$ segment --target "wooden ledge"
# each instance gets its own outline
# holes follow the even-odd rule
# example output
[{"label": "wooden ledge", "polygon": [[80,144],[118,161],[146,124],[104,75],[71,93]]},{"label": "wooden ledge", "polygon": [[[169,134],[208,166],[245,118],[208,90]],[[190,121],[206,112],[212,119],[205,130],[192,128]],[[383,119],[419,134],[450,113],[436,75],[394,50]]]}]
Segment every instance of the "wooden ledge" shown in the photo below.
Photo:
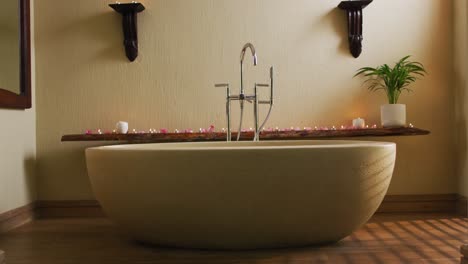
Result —
[{"label": "wooden ledge", "polygon": [[[368,137],[408,136],[427,135],[431,132],[421,129],[420,128],[380,128],[358,129],[317,130],[283,131],[261,132],[260,140],[305,140],[322,139],[345,138]],[[180,142],[195,142],[218,141],[222,141],[226,140],[226,134],[221,132],[216,132],[212,133],[166,133],[168,134],[144,133],[116,134],[86,134],[64,135],[61,140],[62,142],[83,141],[117,141],[125,143],[157,143]],[[241,140],[252,140],[254,132],[243,132],[241,135]],[[232,137],[234,140],[237,136],[237,133],[233,133]]]}]

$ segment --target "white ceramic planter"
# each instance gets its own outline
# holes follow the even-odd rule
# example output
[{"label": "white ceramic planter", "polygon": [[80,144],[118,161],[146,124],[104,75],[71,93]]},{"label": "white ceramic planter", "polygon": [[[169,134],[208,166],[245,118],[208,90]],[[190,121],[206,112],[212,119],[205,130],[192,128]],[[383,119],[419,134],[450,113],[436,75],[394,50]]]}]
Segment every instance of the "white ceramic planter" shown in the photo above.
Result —
[{"label": "white ceramic planter", "polygon": [[406,126],[406,105],[402,104],[387,104],[381,106],[381,123],[383,127],[402,127]]}]

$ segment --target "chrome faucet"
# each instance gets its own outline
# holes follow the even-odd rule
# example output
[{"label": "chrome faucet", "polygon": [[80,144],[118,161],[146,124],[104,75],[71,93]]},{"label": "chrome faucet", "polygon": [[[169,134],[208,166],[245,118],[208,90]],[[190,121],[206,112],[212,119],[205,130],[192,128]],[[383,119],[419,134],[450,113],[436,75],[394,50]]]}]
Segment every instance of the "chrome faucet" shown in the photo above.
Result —
[{"label": "chrome faucet", "polygon": [[[239,126],[237,136],[237,141],[239,141],[241,136],[243,119],[244,105],[245,101],[252,103],[254,103],[254,112],[255,132],[254,141],[259,141],[260,133],[270,116],[274,104],[273,95],[274,90],[273,81],[274,70],[272,66],[270,69],[270,84],[260,84],[256,83],[254,87],[254,95],[246,95],[245,93],[243,75],[243,65],[246,51],[250,48],[253,58],[254,67],[258,64],[258,57],[255,48],[251,43],[248,43],[241,49],[240,62],[241,82],[239,95],[231,95],[229,84],[225,83],[221,84],[216,84],[215,87],[226,88],[227,93],[226,100],[227,131],[227,140],[228,142],[232,140],[231,120],[231,101],[238,100],[240,103],[240,111],[241,109]],[[267,104],[271,106],[265,119],[259,127],[259,104]],[[270,87],[270,100],[259,100],[258,95],[258,87]]]}]

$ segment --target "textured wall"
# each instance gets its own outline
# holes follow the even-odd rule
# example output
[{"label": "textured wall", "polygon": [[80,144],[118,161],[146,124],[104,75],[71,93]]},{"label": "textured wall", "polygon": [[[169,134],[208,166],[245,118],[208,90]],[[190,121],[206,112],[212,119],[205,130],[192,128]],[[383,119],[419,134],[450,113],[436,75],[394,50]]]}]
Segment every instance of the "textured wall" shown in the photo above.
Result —
[{"label": "textured wall", "polygon": [[[392,194],[448,193],[457,191],[452,136],[453,115],[452,98],[452,1],[440,0],[412,0],[376,1],[365,10],[364,51],[359,59],[352,58],[347,49],[345,13],[336,9],[337,1],[307,0],[286,1],[282,0],[158,0],[144,1],[148,9],[139,16],[140,56],[134,64],[127,61],[123,53],[120,17],[108,7],[106,1],[86,0],[74,1],[72,9],[68,0],[40,0],[36,4],[38,78],[37,85],[39,199],[89,199],[93,197],[87,177],[83,150],[92,144],[76,143],[59,143],[62,134],[83,132],[86,128],[112,128],[117,120],[128,120],[132,128],[143,129],[166,127],[171,129],[207,127],[212,123],[218,127],[225,126],[224,107],[224,91],[213,88],[215,82],[229,82],[236,88],[239,84],[239,53],[243,44],[250,41],[257,46],[259,57],[259,67],[248,66],[246,71],[248,87],[255,81],[268,81],[268,67],[275,64],[277,75],[277,103],[269,125],[274,126],[338,125],[349,123],[351,119],[360,116],[374,123],[379,123],[379,106],[385,102],[384,94],[369,94],[358,79],[352,79],[355,70],[362,66],[392,63],[405,55],[410,54],[427,66],[430,76],[414,85],[415,93],[402,96],[402,102],[408,104],[408,118],[414,125],[432,130],[432,135],[427,137],[389,138],[385,140],[398,142],[398,163],[390,190]],[[251,126],[249,117],[246,126]]]},{"label": "textured wall", "polygon": [[467,142],[468,133],[467,129],[468,115],[468,85],[467,81],[468,75],[468,69],[467,65],[468,59],[467,55],[468,43],[467,39],[468,31],[467,21],[468,7],[466,0],[455,0],[454,11],[454,58],[455,72],[454,76],[455,98],[455,117],[457,132],[457,171],[459,178],[459,193],[468,198],[468,169]]},{"label": "textured wall", "polygon": [[[0,208],[0,214],[5,212],[28,204],[35,200],[36,196],[35,166],[36,154],[36,108],[34,102],[32,109],[24,111],[20,110],[12,110],[0,109]],[[32,51],[32,77],[33,103],[34,101],[35,88],[34,50]],[[31,46],[34,47],[34,41]]]}]

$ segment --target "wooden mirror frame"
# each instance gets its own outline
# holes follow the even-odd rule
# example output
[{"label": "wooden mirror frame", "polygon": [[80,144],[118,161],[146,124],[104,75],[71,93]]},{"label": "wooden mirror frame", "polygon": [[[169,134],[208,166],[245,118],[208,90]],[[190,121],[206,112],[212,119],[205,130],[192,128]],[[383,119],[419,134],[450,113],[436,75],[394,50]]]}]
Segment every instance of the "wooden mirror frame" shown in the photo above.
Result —
[{"label": "wooden mirror frame", "polygon": [[31,55],[30,32],[30,0],[18,0],[19,2],[20,46],[20,94],[19,94],[0,88],[0,108],[17,109],[28,109],[32,107],[31,92]]}]

